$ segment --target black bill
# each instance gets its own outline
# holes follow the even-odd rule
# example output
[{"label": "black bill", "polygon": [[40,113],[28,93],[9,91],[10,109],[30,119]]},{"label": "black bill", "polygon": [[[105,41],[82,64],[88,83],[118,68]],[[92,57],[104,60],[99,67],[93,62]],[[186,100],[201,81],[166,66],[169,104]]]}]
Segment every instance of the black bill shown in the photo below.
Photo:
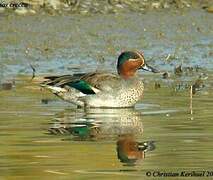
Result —
[{"label": "black bill", "polygon": [[141,67],[140,68],[140,69],[144,69],[143,70],[155,73],[159,73],[160,72],[156,69],[146,64],[145,64]]}]

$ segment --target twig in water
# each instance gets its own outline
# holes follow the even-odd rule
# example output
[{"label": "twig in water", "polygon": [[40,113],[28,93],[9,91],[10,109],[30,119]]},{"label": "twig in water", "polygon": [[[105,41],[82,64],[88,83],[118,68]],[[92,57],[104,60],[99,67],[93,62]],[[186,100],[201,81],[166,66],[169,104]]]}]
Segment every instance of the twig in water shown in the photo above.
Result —
[{"label": "twig in water", "polygon": [[193,94],[193,86],[191,84],[190,89],[190,113],[192,116],[193,112],[192,102]]},{"label": "twig in water", "polygon": [[30,66],[32,70],[33,71],[31,80],[33,80],[35,76],[35,72],[36,72],[35,68],[30,64]]}]

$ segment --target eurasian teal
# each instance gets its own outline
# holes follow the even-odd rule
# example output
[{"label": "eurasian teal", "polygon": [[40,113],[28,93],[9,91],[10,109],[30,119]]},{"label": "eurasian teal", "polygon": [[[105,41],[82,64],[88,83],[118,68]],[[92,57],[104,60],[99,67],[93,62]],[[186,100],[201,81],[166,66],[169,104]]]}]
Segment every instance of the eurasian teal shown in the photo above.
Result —
[{"label": "eurasian teal", "polygon": [[137,51],[126,51],[122,52],[118,58],[117,65],[117,70],[118,74],[109,73],[105,72],[96,72],[81,74],[68,75],[58,76],[54,76],[46,77],[47,81],[44,82],[40,85],[48,89],[53,93],[64,100],[72,103],[78,106],[83,107],[112,107],[116,108],[127,107],[131,107],[135,105],[142,97],[144,88],[143,83],[136,75],[137,70],[140,69],[156,73],[158,71],[145,63],[145,60],[143,54]]}]

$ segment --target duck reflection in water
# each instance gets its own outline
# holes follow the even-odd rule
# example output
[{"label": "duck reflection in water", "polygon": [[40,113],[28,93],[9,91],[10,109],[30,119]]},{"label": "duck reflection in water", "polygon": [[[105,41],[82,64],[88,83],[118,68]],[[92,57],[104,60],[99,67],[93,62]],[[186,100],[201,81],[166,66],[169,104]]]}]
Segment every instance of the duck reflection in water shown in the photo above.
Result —
[{"label": "duck reflection in water", "polygon": [[86,111],[81,109],[77,109],[70,111],[65,111],[56,116],[56,120],[49,129],[49,132],[54,135],[68,135],[67,140],[78,141],[103,141],[107,140],[115,141],[117,145],[117,156],[120,161],[126,165],[134,165],[140,160],[145,159],[145,153],[155,149],[154,141],[137,142],[135,137],[141,138],[143,133],[142,114],[138,111],[132,108],[128,109],[87,109]]},{"label": "duck reflection in water", "polygon": [[141,113],[133,108],[131,109],[87,109],[86,111],[82,111],[82,109],[78,109],[70,111],[65,111],[57,115],[54,122],[48,130],[51,134],[56,135],[72,135],[68,138],[75,141],[76,140],[86,141],[103,140],[117,139],[117,135],[127,133],[132,133],[140,135],[143,131],[143,127],[141,119]]},{"label": "duck reflection in water", "polygon": [[143,160],[145,158],[145,154],[147,151],[151,151],[155,149],[154,141],[138,142],[135,140],[135,136],[132,134],[122,134],[121,136],[120,134],[117,143],[117,149],[116,147],[117,152],[117,156],[120,161],[126,165],[132,166],[136,164],[139,160]]},{"label": "duck reflection in water", "polygon": [[[88,121],[80,120],[77,122],[68,123],[60,124],[55,124],[48,129],[49,133],[55,135],[72,135],[71,140],[78,141],[92,141],[100,139],[101,135],[101,124],[97,123],[93,121]],[[66,139],[69,140],[70,140],[70,138]]]}]

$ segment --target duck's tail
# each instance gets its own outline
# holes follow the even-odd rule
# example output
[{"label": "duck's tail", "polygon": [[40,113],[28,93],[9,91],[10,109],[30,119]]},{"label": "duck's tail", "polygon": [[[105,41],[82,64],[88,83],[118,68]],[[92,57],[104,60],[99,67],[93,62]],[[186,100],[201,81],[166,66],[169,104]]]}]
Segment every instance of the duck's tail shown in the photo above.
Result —
[{"label": "duck's tail", "polygon": [[41,84],[40,85],[40,86],[50,91],[57,96],[62,99],[68,102],[70,102],[80,107],[83,107],[84,105],[84,101],[81,100],[81,97],[83,97],[86,95],[73,88],[67,87],[63,87],[48,85],[44,83]]}]

